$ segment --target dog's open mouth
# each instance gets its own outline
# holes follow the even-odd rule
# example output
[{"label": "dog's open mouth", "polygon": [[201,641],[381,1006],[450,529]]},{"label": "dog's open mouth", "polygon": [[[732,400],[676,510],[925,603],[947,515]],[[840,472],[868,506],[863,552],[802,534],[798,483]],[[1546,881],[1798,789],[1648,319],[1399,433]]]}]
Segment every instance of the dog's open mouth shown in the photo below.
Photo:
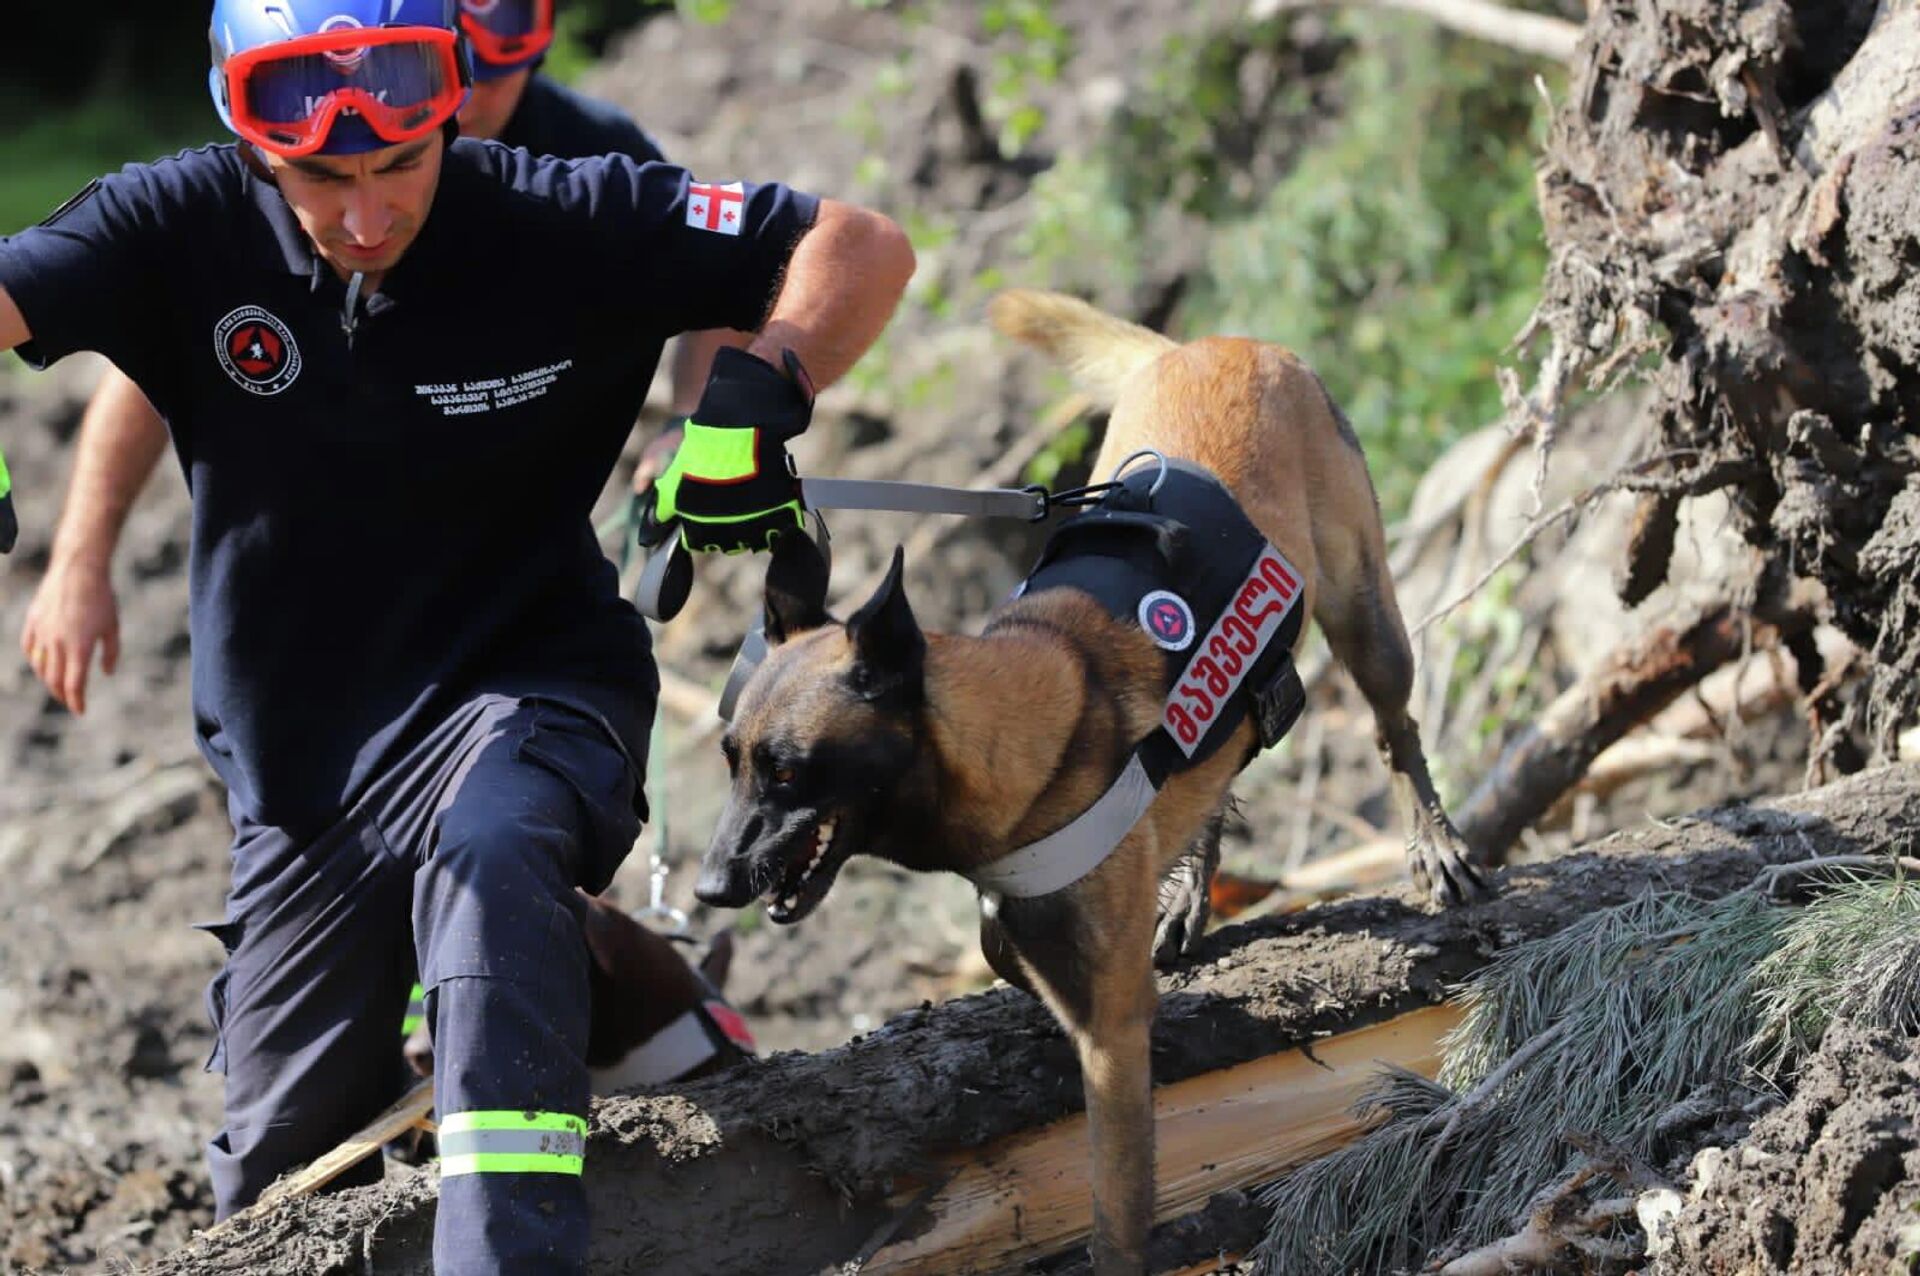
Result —
[{"label": "dog's open mouth", "polygon": [[761,896],[770,917],[777,924],[791,924],[809,914],[826,895],[846,856],[836,842],[839,825],[835,818],[827,817],[817,821],[801,841],[778,882]]}]

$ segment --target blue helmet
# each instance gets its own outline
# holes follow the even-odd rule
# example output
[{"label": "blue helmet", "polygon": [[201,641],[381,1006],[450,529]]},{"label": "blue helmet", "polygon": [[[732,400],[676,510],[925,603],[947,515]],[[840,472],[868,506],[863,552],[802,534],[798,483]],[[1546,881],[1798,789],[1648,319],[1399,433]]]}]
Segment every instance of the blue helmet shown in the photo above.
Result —
[{"label": "blue helmet", "polygon": [[[458,19],[458,0],[214,0],[209,34],[212,62],[208,85],[217,111],[227,128],[258,143],[259,119],[296,121],[337,90],[356,87],[382,100],[423,101],[432,97],[442,109],[449,100],[444,68],[413,51],[387,45],[294,58],[275,65],[275,74],[248,80],[245,120],[253,129],[238,124],[226,63],[237,55],[300,39],[359,29],[421,28],[452,33],[457,40],[458,94],[461,103],[471,79],[471,58]],[[317,148],[295,152],[339,155],[363,153],[395,144],[375,129],[364,114],[350,107],[331,114],[330,127]]]},{"label": "blue helmet", "polygon": [[555,10],[559,0],[458,0],[459,19],[470,44],[475,80],[490,81],[540,64],[555,38]]}]

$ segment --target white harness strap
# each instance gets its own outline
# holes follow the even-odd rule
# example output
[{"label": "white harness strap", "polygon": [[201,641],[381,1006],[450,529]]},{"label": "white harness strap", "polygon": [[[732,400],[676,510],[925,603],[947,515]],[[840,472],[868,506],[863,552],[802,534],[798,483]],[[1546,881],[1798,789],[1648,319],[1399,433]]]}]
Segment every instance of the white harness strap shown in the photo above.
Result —
[{"label": "white harness strap", "polygon": [[1057,831],[974,870],[968,876],[981,891],[1012,898],[1038,897],[1058,891],[1080,880],[1104,862],[1150,807],[1158,792],[1137,750],[1114,783],[1085,812]]},{"label": "white harness strap", "polygon": [[635,1087],[656,1085],[676,1080],[712,1059],[719,1052],[697,1010],[688,1010],[631,1051],[619,1062],[607,1068],[591,1070],[592,1092],[603,1095]]}]

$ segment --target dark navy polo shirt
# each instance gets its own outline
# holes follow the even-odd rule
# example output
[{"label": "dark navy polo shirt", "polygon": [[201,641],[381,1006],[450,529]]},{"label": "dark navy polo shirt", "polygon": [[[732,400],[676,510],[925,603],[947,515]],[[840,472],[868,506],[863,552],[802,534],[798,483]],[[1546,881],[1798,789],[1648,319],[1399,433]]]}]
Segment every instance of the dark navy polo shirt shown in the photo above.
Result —
[{"label": "dark navy polo shirt", "polygon": [[647,133],[612,105],[584,96],[537,73],[531,76],[514,112],[497,140],[507,146],[527,149],[534,154],[573,157],[607,154],[624,154],[641,163],[665,161],[666,156]]},{"label": "dark navy polo shirt", "polygon": [[79,349],[98,350],[134,379],[167,420],[194,500],[190,611],[194,706],[200,743],[245,818],[303,831],[328,825],[382,768],[454,705],[482,691],[558,696],[599,715],[637,757],[655,688],[646,630],[597,544],[588,519],[641,405],[665,340],[680,331],[761,326],[793,246],[815,217],[814,199],[776,184],[702,188],[685,170],[610,155],[568,162],[466,140],[449,149],[435,202],[411,250],[348,319],[344,283],[317,258],[277,189],[252,175],[229,144],[125,169],[39,227],[0,241],[0,278],[34,333],[19,353],[39,367]]}]

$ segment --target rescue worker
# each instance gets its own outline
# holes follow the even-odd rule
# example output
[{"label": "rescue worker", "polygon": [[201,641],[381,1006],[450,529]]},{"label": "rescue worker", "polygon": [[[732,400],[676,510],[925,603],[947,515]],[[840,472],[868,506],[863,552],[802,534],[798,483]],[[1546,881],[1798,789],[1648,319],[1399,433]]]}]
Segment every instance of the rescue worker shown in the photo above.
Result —
[{"label": "rescue worker", "polygon": [[[150,479],[167,445],[166,425],[131,378],[111,367],[102,378],[81,421],[66,508],[54,534],[47,569],[29,604],[19,642],[32,670],[54,698],[75,714],[84,714],[93,661],[109,676],[117,669],[121,635],[110,565],[132,505]],[[567,158],[618,152],[644,163],[666,158],[653,138],[615,108],[576,93],[537,71],[554,38],[554,5],[535,0],[462,0],[460,19],[472,53],[473,85],[458,118],[462,135]],[[723,329],[680,336],[671,346],[671,423],[647,449],[635,479],[643,490],[677,441],[681,419],[695,406],[716,348],[744,344],[744,337]],[[0,502],[7,500],[4,470],[0,468]],[[0,523],[12,517],[10,509],[0,505]]]},{"label": "rescue worker", "polygon": [[392,1049],[416,960],[435,1048],[442,1180],[433,1258],[440,1273],[580,1272],[586,1260],[587,963],[577,888],[598,892],[631,846],[645,809],[639,782],[657,687],[644,622],[624,600],[588,522],[669,336],[714,327],[754,332],[748,350],[721,350],[658,498],[690,546],[750,550],[800,530],[798,492],[783,445],[810,421],[812,384],[840,377],[877,337],[912,275],[912,249],[885,216],[773,184],[699,182],[682,169],[612,156],[568,162],[450,136],[467,89],[466,53],[452,0],[215,0],[215,101],[238,139],[100,178],[39,226],[0,242],[0,343],[39,367],[79,349],[97,349],[130,375],[166,420],[192,496],[191,627],[196,737],[227,787],[235,837],[223,939],[230,957],[208,993],[226,1085],[224,1127],[208,1146],[219,1215],[232,1215],[281,1173],[328,1150],[397,1095]]}]

